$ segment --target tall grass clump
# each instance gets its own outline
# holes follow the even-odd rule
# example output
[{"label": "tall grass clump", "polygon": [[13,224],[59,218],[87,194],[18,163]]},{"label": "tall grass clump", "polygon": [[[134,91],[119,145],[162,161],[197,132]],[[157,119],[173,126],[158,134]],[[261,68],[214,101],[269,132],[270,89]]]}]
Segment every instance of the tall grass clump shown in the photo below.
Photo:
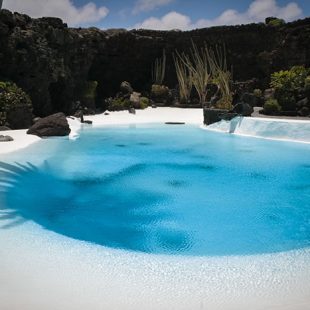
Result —
[{"label": "tall grass clump", "polygon": [[208,52],[210,56],[209,58],[210,66],[212,74],[213,83],[216,84],[220,93],[221,97],[217,104],[217,107],[223,109],[228,109],[228,110],[232,109],[232,103],[233,99],[231,87],[232,85],[232,73],[228,69],[227,64],[226,51],[225,47],[221,47],[217,46],[215,50],[209,50]]},{"label": "tall grass clump", "polygon": [[207,94],[207,86],[209,83],[211,78],[210,57],[209,49],[205,45],[205,48],[199,49],[196,44],[192,41],[192,48],[189,56],[185,54],[180,56],[183,62],[191,72],[192,80],[193,85],[199,97],[200,102],[203,106],[206,104]]},{"label": "tall grass clump", "polygon": [[173,55],[174,62],[176,70],[177,79],[178,79],[179,90],[180,102],[182,103],[186,103],[189,101],[191,93],[193,86],[193,77],[192,70],[187,66],[185,60],[184,62],[185,54],[181,55],[178,53],[175,54],[177,55]]},{"label": "tall grass clump", "polygon": [[163,80],[164,82],[166,71],[166,53],[164,49],[163,51],[163,56],[159,58],[156,59],[152,69],[152,78],[153,84],[158,85],[163,85]]}]

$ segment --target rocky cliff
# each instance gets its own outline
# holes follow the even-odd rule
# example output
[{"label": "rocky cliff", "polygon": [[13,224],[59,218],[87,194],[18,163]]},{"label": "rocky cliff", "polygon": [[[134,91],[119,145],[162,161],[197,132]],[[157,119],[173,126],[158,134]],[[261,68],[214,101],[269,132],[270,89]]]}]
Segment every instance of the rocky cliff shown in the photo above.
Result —
[{"label": "rocky cliff", "polygon": [[70,113],[74,106],[75,101],[79,99],[85,82],[91,80],[98,80],[97,99],[97,107],[103,107],[104,98],[115,94],[121,81],[126,80],[130,81],[134,88],[141,91],[149,88],[151,81],[151,69],[154,59],[162,55],[162,50],[165,49],[168,57],[166,84],[171,87],[175,87],[176,79],[171,55],[176,49],[180,51],[189,49],[191,45],[191,39],[200,46],[205,42],[212,45],[220,43],[226,45],[228,61],[232,67],[235,80],[244,80],[257,78],[262,85],[268,83],[269,74],[276,70],[285,69],[298,64],[310,66],[310,18],[290,23],[277,27],[267,26],[263,24],[254,24],[239,26],[216,27],[185,32],[177,31],[159,31],[137,30],[128,31],[120,29],[114,30],[100,30],[95,28],[81,29],[68,28],[60,19],[54,18],[32,19],[28,16],[10,12],[6,10],[0,10],[0,79],[8,79],[13,81],[25,90],[31,96],[34,108],[34,113],[39,116],[49,115],[53,112],[60,112]]}]

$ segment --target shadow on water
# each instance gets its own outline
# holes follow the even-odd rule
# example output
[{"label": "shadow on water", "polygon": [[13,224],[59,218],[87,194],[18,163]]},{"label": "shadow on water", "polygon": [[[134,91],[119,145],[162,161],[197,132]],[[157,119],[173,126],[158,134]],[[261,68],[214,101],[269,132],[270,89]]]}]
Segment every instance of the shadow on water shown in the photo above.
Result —
[{"label": "shadow on water", "polygon": [[[309,247],[309,199],[308,165],[302,165],[296,169],[295,181],[287,180],[274,188],[275,180],[266,171],[252,168],[243,172],[227,171],[217,163],[157,161],[132,164],[113,173],[105,173],[98,170],[94,176],[84,171],[79,171],[72,177],[61,174],[59,167],[52,160],[36,167],[30,163],[23,164],[17,163],[11,164],[0,162],[0,229],[10,229],[27,221],[34,221],[44,228],[71,238],[114,248],[158,254],[207,255],[236,255],[278,252],[300,248]],[[229,179],[234,172],[234,179]]]},{"label": "shadow on water", "polygon": [[190,247],[190,239],[186,233],[178,229],[167,231],[161,226],[168,221],[172,221],[172,216],[161,207],[170,199],[162,194],[140,188],[127,190],[122,179],[145,170],[144,164],[133,165],[116,173],[98,177],[86,177],[74,179],[67,179],[55,174],[47,161],[39,168],[30,163],[24,164],[17,163],[11,164],[0,162],[0,220],[5,221],[5,225],[0,225],[0,229],[8,229],[28,221],[33,221],[47,229],[69,237],[106,246],[144,252],[179,253]]}]

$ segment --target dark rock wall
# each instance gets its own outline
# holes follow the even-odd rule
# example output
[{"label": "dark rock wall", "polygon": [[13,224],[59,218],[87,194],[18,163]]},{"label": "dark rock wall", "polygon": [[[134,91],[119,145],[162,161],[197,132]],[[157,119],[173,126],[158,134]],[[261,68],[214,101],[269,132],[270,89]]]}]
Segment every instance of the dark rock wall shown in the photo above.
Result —
[{"label": "dark rock wall", "polygon": [[122,29],[101,31],[95,28],[81,29],[71,29],[59,19],[55,18],[32,19],[28,16],[1,10],[0,15],[0,79],[11,79],[31,95],[34,107],[34,113],[39,116],[44,116],[56,112],[70,113],[74,107],[74,102],[78,100],[81,88],[86,80],[97,80],[99,84],[97,91],[97,107],[104,107],[103,99],[116,93],[122,80],[129,80],[134,88],[139,91],[149,89],[151,82],[151,67],[156,57],[160,57],[164,48],[168,58],[166,84],[172,88],[177,84],[171,55],[176,49],[188,51],[191,46],[191,40],[202,46],[206,42],[212,45],[220,43],[226,46],[229,64],[232,65],[235,80],[245,80],[253,78],[258,78],[262,86],[267,85],[270,73],[276,70],[285,69],[298,64],[310,66],[310,18],[290,23],[280,27],[271,27],[264,24],[253,24],[241,26],[217,27],[186,32],[174,31],[159,31],[139,30],[127,31]]}]

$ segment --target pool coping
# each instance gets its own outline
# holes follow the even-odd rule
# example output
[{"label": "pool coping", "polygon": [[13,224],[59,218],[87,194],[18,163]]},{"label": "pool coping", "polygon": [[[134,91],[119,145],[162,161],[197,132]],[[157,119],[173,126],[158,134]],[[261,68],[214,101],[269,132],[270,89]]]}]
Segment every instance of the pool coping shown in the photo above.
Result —
[{"label": "pool coping", "polygon": [[[299,140],[295,138],[285,137],[276,137],[264,136],[235,131],[233,132],[224,128],[218,128],[214,125],[204,126],[202,109],[185,109],[165,107],[161,108],[148,108],[144,110],[137,110],[135,114],[131,114],[127,111],[111,112],[107,115],[103,113],[101,114],[86,116],[85,118],[93,122],[93,127],[102,127],[111,125],[115,126],[120,125],[144,124],[174,122],[183,122],[186,124],[196,125],[203,129],[224,133],[231,133],[236,135],[259,138],[289,142],[306,143],[310,143],[310,120],[270,118],[256,117],[244,117],[243,120],[247,120],[256,121],[257,123],[280,124],[287,124],[290,126],[293,124],[301,124],[309,126],[309,141]],[[1,131],[0,134],[12,136],[15,141],[7,142],[1,142],[0,147],[0,154],[5,154],[21,150],[30,145],[41,141],[41,138],[33,135],[27,135],[27,130],[10,130],[8,131]],[[79,131],[85,126],[91,126],[86,124],[84,125],[80,123],[79,119],[70,117],[68,120],[71,130],[69,137],[69,139],[77,139],[79,135]],[[226,127],[233,121],[225,123]]]}]

